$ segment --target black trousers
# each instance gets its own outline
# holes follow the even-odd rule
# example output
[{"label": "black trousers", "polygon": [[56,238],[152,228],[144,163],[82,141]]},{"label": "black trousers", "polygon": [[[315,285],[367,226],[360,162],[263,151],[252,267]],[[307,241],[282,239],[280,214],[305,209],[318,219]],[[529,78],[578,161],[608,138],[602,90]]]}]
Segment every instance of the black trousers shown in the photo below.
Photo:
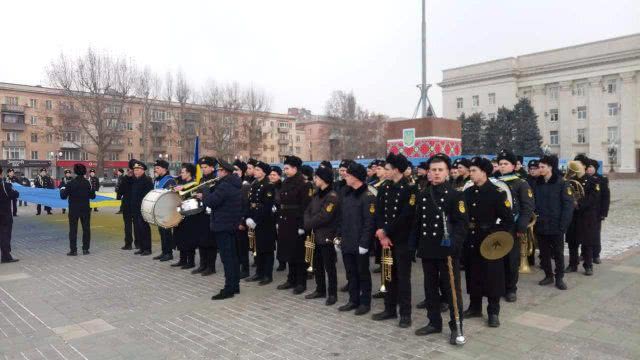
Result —
[{"label": "black trousers", "polygon": [[335,249],[333,244],[326,244],[320,245],[316,244],[314,254],[313,265],[317,292],[327,294],[327,290],[329,296],[337,296],[337,273],[336,266],[337,258]]},{"label": "black trousers", "polygon": [[517,291],[517,284],[519,277],[520,253],[520,249],[521,247],[520,242],[514,231],[514,245],[510,252],[504,257],[505,275],[505,284],[506,294],[511,292],[516,293]]},{"label": "black trousers", "polygon": [[[133,215],[127,212],[122,213],[124,225],[124,238],[125,246],[131,246],[134,241],[132,233],[133,231]],[[139,245],[137,239],[136,239],[135,244],[137,248]]]},{"label": "black trousers", "polygon": [[389,312],[396,313],[396,307],[399,306],[399,311],[401,316],[411,316],[411,265],[410,252],[407,245],[397,245],[392,248],[393,263],[392,268],[392,280],[386,283],[387,292],[384,297],[385,309]]},{"label": "black trousers", "polygon": [[602,220],[598,219],[596,223],[596,229],[595,242],[593,246],[593,257],[594,259],[598,259],[600,258],[601,248],[601,234]]},{"label": "black trousers", "polygon": [[[450,284],[450,277],[447,259],[422,259],[422,265],[424,276],[424,283],[427,305],[427,316],[430,324],[437,328],[442,328],[442,318],[440,310],[440,306],[441,302],[449,303],[450,319],[449,325],[455,325],[455,317],[453,304],[452,291]],[[462,320],[462,311],[463,307],[460,277],[460,268],[459,259],[452,258],[453,271],[458,311],[460,319]]]},{"label": "black trousers", "polygon": [[583,258],[583,264],[584,268],[591,268],[593,265],[593,245],[580,244],[572,241],[568,242],[569,252],[569,265],[574,267],[578,266],[580,262],[579,255],[579,248],[581,247],[582,254]]},{"label": "black trousers", "polygon": [[175,246],[172,229],[166,229],[162,228],[158,228],[161,240],[161,244],[162,254],[172,254],[173,250]]},{"label": "black trousers", "polygon": [[90,246],[90,212],[82,213],[73,213],[73,215],[70,211],[68,216],[69,222],[69,236],[70,250],[73,252],[77,251],[77,242],[78,222],[80,221],[82,228],[82,250],[89,250]]},{"label": "black trousers", "polygon": [[372,281],[369,266],[369,253],[363,255],[355,254],[349,254],[343,253],[343,261],[348,281],[349,301],[357,305],[361,305],[370,306],[371,302]]},{"label": "black trousers", "polygon": [[[37,214],[40,214],[41,212],[42,207],[39,203],[36,208],[37,210]],[[46,212],[50,212],[52,209],[51,207],[45,206],[44,205],[44,209]]]},{"label": "black trousers", "polygon": [[202,268],[204,260],[204,267],[215,269],[217,260],[218,248],[214,237],[214,233],[207,228],[202,230],[207,232],[207,241],[200,241],[199,246],[200,265]]},{"label": "black trousers", "polygon": [[554,274],[551,264],[551,258],[553,257],[555,264],[555,279],[562,279],[564,275],[564,243],[563,234],[553,235],[548,235],[536,234],[540,251],[540,255],[541,267],[544,271],[546,277],[552,277]]},{"label": "black trousers", "polygon": [[8,221],[4,219],[0,219],[0,260],[8,260],[12,259],[11,254],[11,247],[12,225],[12,221]]},{"label": "black trousers", "polygon": [[308,269],[307,263],[303,261],[301,262],[298,261],[294,262],[288,262],[288,269],[289,271],[287,277],[287,281],[291,284],[295,286],[302,286],[306,288],[307,278],[307,267]]},{"label": "black trousers", "polygon": [[256,274],[262,278],[269,279],[273,278],[274,254],[273,250],[267,252],[263,252],[257,253],[257,256],[255,257],[256,267]]},{"label": "black trousers", "polygon": [[237,230],[236,233],[236,247],[238,260],[239,264],[243,270],[249,270],[249,245],[248,234],[246,230],[245,231]]},{"label": "black trousers", "polygon": [[141,214],[135,214],[133,217],[134,235],[140,246],[140,250],[145,251],[151,251],[152,244],[151,243],[151,230],[149,225],[144,219]]},{"label": "black trousers", "polygon": [[[499,315],[500,311],[500,297],[488,297],[488,301],[487,312],[488,314],[492,314]],[[473,296],[470,299],[470,309],[481,311],[482,305],[482,296],[479,297]]]},{"label": "black trousers", "polygon": [[12,206],[13,216],[16,216],[17,214],[17,199],[13,199],[11,200],[12,202]]},{"label": "black trousers", "polygon": [[225,284],[224,285],[224,291],[231,293],[239,291],[239,266],[237,257],[235,231],[229,231],[227,232],[215,232],[214,235],[220,254],[221,261],[224,269]]}]

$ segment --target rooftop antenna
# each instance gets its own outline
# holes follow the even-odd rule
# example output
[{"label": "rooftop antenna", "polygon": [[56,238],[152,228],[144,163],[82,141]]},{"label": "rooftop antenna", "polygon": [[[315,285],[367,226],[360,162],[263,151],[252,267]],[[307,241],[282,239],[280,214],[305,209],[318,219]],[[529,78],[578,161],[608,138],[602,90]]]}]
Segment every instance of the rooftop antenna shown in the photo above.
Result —
[{"label": "rooftop antenna", "polygon": [[418,103],[414,111],[412,118],[416,118],[418,113],[419,109],[421,109],[421,117],[424,118],[431,116],[435,116],[435,113],[431,105],[430,101],[428,97],[428,91],[432,84],[427,84],[426,79],[426,6],[425,1],[427,0],[422,0],[422,62],[422,83],[417,85],[420,91],[420,98]]}]

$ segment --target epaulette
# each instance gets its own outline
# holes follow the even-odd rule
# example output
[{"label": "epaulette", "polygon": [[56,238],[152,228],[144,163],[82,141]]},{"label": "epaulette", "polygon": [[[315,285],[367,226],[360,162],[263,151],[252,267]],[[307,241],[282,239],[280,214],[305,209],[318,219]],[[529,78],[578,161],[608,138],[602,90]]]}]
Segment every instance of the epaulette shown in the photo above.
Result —
[{"label": "epaulette", "polygon": [[512,181],[517,179],[522,180],[520,177],[515,174],[511,174],[513,175],[509,175],[498,177],[498,179],[505,182],[508,181]]}]

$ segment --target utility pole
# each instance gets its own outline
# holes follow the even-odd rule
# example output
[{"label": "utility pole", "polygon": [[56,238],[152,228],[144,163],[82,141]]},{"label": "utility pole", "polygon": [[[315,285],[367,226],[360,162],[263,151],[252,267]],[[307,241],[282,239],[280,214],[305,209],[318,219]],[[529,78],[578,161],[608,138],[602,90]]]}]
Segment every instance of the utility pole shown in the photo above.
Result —
[{"label": "utility pole", "polygon": [[426,75],[427,68],[426,65],[426,0],[422,0],[422,21],[421,38],[422,48],[421,55],[422,75],[421,84],[417,85],[420,91],[420,98],[413,115],[413,119],[417,117],[418,110],[421,109],[421,117],[425,118],[428,116],[434,116],[435,114],[428,98],[427,92],[432,85],[427,84]]}]

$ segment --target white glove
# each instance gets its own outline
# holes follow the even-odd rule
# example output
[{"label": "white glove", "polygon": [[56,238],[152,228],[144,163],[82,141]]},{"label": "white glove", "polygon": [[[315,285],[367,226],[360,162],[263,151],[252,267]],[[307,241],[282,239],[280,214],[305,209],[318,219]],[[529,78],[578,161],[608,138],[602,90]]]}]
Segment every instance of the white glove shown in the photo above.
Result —
[{"label": "white glove", "polygon": [[277,231],[279,228],[278,224],[275,225]]},{"label": "white glove", "polygon": [[272,207],[272,213],[276,213],[277,212],[277,208],[274,204]]},{"label": "white glove", "polygon": [[334,245],[335,250],[336,252],[340,252],[341,250],[339,245]]},{"label": "white glove", "polygon": [[360,255],[362,255],[367,254],[369,250],[365,248],[359,246],[358,250]]},{"label": "white glove", "polygon": [[67,187],[64,187],[60,188],[60,190],[65,190],[66,188]]},{"label": "white glove", "polygon": [[304,235],[305,233],[306,232],[302,229],[298,229],[298,235]]},{"label": "white glove", "polygon": [[257,225],[253,219],[249,218],[245,220],[245,221],[248,227],[252,229],[255,229]]}]

